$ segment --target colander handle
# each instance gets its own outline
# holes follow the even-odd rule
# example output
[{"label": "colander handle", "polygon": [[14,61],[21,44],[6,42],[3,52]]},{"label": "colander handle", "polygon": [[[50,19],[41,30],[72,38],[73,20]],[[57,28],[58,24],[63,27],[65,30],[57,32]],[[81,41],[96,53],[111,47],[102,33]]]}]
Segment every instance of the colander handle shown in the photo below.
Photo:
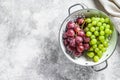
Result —
[{"label": "colander handle", "polygon": [[95,69],[95,67],[94,66],[90,67],[95,71],[98,72],[103,70],[107,68],[108,66],[107,59],[105,62],[105,66],[103,68],[99,69]]},{"label": "colander handle", "polygon": [[82,7],[82,9],[89,8],[83,3],[77,3],[79,4],[75,4],[69,7],[68,12],[70,16],[71,12],[71,9],[76,6],[78,6],[78,5]]}]

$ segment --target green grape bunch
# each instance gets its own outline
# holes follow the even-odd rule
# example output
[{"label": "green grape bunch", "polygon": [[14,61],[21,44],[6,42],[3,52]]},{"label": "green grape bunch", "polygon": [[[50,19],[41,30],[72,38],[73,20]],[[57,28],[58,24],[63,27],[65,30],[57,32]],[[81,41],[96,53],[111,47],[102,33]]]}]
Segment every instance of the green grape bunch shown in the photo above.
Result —
[{"label": "green grape bunch", "polygon": [[112,27],[110,24],[110,20],[109,18],[97,17],[92,17],[90,18],[86,18],[85,21],[86,27],[84,29],[85,32],[87,37],[90,37],[90,48],[88,52],[87,53],[87,57],[91,58],[94,62],[98,62],[103,55],[105,51],[106,52],[107,49],[109,45],[110,37],[112,33],[113,32]]}]

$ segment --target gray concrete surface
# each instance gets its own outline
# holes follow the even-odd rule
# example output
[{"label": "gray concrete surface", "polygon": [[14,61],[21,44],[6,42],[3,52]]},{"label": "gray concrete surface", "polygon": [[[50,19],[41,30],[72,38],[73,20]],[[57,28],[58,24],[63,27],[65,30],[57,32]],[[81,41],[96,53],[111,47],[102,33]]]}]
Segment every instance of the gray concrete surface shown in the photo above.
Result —
[{"label": "gray concrete surface", "polygon": [[120,80],[120,51],[119,46],[120,48],[120,43],[119,41],[116,49],[113,55],[108,60],[108,68],[103,71],[99,72],[95,72],[89,67],[85,67],[78,65],[75,64],[68,60],[64,54],[62,52],[59,47],[58,40],[58,35],[59,29],[63,21],[68,15],[67,9],[73,4],[82,2],[86,4],[89,8],[97,8],[95,4],[99,4],[97,1],[97,3],[92,0],[0,0],[0,53],[0,80]]}]

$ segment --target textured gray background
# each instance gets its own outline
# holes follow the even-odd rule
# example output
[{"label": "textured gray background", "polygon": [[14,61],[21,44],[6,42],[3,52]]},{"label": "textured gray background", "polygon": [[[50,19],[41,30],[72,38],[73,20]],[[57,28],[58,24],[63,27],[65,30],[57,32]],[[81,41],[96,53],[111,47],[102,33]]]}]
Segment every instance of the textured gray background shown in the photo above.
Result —
[{"label": "textured gray background", "polygon": [[0,80],[120,80],[120,56],[119,51],[120,53],[119,45],[120,47],[120,42],[118,43],[117,48],[112,57],[108,60],[108,64],[109,64],[108,68],[103,71],[99,72],[98,73],[93,71],[90,67],[85,67],[78,65],[75,64],[68,60],[59,48],[58,39],[58,34],[60,26],[63,21],[68,15],[67,9],[73,4],[82,2],[86,4],[89,8],[94,8],[102,9],[102,8],[97,0],[95,2],[92,0],[0,0],[0,53]]}]

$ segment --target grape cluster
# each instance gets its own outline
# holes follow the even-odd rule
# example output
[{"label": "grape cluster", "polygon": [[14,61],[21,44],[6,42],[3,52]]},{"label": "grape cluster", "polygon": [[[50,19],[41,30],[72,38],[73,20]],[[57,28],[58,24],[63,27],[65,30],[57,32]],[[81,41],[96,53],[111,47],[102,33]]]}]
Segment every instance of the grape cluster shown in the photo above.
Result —
[{"label": "grape cluster", "polygon": [[106,50],[108,46],[109,40],[109,38],[112,33],[112,29],[110,25],[110,19],[109,18],[105,18],[101,17],[102,18],[98,17],[93,17],[89,18],[86,18],[85,21],[87,26],[84,28],[86,29],[84,29],[87,36],[90,37],[90,46],[91,46],[88,52],[87,51],[87,56],[92,59],[93,59],[94,62],[98,62],[99,60],[103,55],[103,54]]},{"label": "grape cluster", "polygon": [[85,21],[83,18],[78,18],[74,21],[69,21],[67,24],[67,26],[65,32],[63,34],[63,42],[65,46],[67,51],[69,51],[70,54],[71,52],[74,57],[79,57],[85,52],[83,51],[89,50],[90,46],[89,44],[90,40],[90,38],[86,36],[85,32],[81,27],[83,23],[84,25]]},{"label": "grape cluster", "polygon": [[98,62],[101,57],[102,57],[104,52],[106,51],[109,44],[108,45],[110,36],[112,33],[112,27],[110,25],[110,20],[109,18],[97,17],[91,17],[89,18],[78,18],[74,21],[69,21],[66,26],[65,32],[63,34],[63,42],[65,47],[67,51],[70,51],[67,53],[73,53],[71,54],[75,57],[80,57],[83,53],[93,60],[94,62]]}]

